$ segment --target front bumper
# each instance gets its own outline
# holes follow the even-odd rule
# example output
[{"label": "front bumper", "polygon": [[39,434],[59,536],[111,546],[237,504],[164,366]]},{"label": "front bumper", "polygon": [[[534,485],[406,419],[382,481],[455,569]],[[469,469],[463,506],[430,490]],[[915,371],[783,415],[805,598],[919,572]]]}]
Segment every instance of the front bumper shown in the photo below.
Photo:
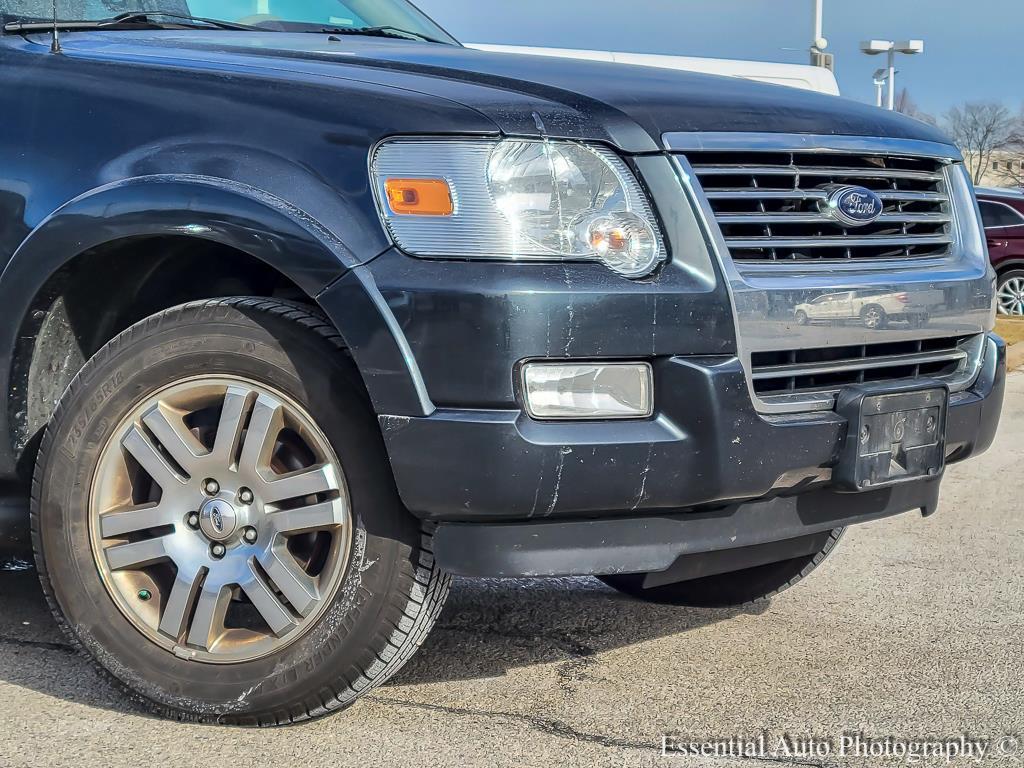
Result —
[{"label": "front bumper", "polygon": [[[574,518],[639,517],[704,509],[773,496],[794,496],[828,483],[846,433],[847,422],[834,412],[771,416],[758,413],[751,402],[742,366],[735,357],[675,357],[655,361],[656,417],[648,421],[551,423],[534,422],[518,410],[439,409],[427,417],[381,416],[380,421],[401,496],[408,508],[422,518],[441,522],[500,522]],[[1005,344],[992,334],[986,340],[982,369],[972,388],[951,397],[947,431],[948,463],[960,461],[987,449],[996,434],[1005,381]],[[926,506],[925,500],[894,511]]]},{"label": "front bumper", "polygon": [[[933,479],[860,494],[843,494],[824,487],[796,496],[781,496],[706,510],[653,517],[492,524],[448,523],[439,525],[434,536],[434,557],[450,574],[480,577],[528,577],[648,573],[664,583],[771,562],[820,551],[820,534],[919,508],[926,515],[935,510],[940,482]],[[708,553],[730,554],[728,567],[717,571]]]}]

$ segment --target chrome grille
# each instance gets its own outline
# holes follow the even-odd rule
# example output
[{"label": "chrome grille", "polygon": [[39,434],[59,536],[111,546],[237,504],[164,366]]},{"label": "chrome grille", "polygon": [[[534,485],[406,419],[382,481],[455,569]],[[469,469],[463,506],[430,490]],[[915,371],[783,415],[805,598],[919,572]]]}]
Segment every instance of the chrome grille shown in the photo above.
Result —
[{"label": "chrome grille", "polygon": [[755,392],[763,399],[768,400],[809,393],[833,394],[846,386],[873,382],[915,379],[924,377],[945,380],[954,391],[966,378],[973,378],[981,348],[981,337],[970,336],[835,347],[789,350],[753,353],[751,361],[751,375]]},{"label": "chrome grille", "polygon": [[[945,160],[927,157],[806,151],[737,151],[689,152],[686,156],[706,195],[734,262],[820,261],[931,258],[947,255],[953,243],[952,218],[945,178]],[[877,193],[885,205],[881,217],[870,225],[847,228],[821,211],[830,189],[838,185],[863,186]]]}]

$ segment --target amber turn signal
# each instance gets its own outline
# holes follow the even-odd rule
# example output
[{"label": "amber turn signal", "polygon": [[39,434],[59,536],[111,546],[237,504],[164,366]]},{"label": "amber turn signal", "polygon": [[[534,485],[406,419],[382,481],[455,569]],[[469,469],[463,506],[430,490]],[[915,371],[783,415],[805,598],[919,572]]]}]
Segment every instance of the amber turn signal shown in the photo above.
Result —
[{"label": "amber turn signal", "polygon": [[397,215],[442,216],[453,216],[454,208],[451,191],[447,181],[443,179],[410,179],[390,178],[385,180],[385,191],[388,204],[392,212]]}]

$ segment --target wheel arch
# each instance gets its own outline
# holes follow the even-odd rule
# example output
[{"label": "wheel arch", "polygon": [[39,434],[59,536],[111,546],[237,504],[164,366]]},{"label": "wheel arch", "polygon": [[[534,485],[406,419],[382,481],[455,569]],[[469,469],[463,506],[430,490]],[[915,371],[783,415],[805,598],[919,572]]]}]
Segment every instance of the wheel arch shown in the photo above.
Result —
[{"label": "wheel arch", "polygon": [[1018,259],[1009,259],[999,262],[994,268],[997,276],[1001,276],[1008,272],[1018,270],[1024,270],[1024,258]]},{"label": "wheel arch", "polygon": [[[64,388],[91,355],[121,331],[144,317],[187,301],[234,295],[249,295],[292,300],[315,306],[324,290],[360,263],[356,256],[323,226],[287,203],[244,186],[217,180],[162,176],[109,185],[68,203],[40,224],[14,254],[0,278],[0,302],[6,309],[6,327],[0,341],[0,358],[9,362],[0,369],[8,394],[7,408],[0,409],[0,434],[8,437],[0,445],[0,478],[24,483],[31,475],[38,438]],[[381,327],[393,338],[388,307],[370,299],[359,314],[333,312],[331,319],[347,347],[349,337],[378,339]],[[374,381],[363,378],[372,401]]]}]

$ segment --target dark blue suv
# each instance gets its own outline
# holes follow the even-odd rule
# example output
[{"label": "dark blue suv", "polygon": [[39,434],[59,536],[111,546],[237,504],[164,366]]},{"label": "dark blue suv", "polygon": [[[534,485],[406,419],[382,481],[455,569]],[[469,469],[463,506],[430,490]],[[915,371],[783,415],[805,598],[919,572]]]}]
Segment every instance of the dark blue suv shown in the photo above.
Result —
[{"label": "dark blue suv", "polygon": [[[673,71],[468,51],[404,0],[59,1],[0,0],[0,390],[0,467],[6,540],[28,528],[44,590],[63,629],[135,699],[172,718],[264,726],[307,719],[342,708],[395,673],[426,638],[455,574],[474,576],[594,575],[635,598],[693,606],[738,605],[771,597],[817,567],[848,525],[913,510],[935,511],[944,467],[987,449],[996,430],[1004,383],[1004,345],[992,334],[994,281],[973,191],[956,148],[928,125],[842,99],[742,81]],[[857,307],[857,323],[838,313],[801,323],[796,309],[835,295],[890,297],[928,322],[886,322],[882,300]]]}]

